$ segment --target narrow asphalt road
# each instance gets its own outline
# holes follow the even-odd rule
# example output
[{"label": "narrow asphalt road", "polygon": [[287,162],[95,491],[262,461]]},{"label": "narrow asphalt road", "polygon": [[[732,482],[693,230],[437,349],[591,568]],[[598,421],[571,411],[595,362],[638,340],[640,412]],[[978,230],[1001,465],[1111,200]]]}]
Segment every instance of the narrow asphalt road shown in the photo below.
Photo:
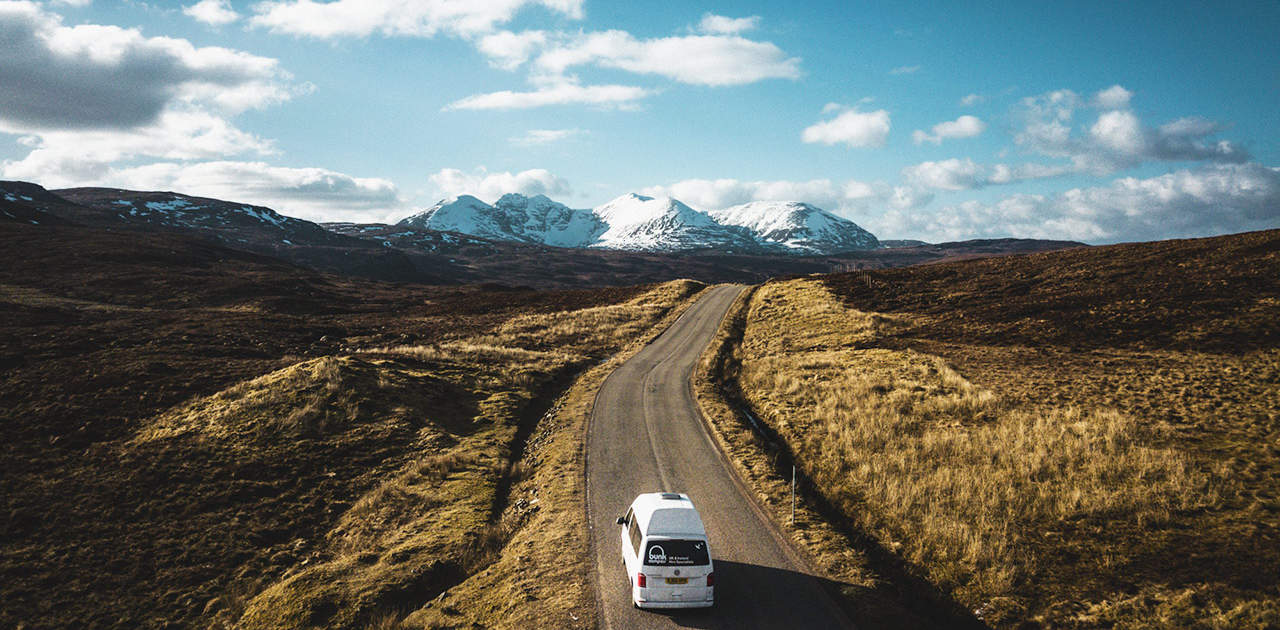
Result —
[{"label": "narrow asphalt road", "polygon": [[[608,630],[679,627],[704,628],[839,628],[852,626],[823,589],[819,579],[805,573],[752,504],[718,452],[699,415],[690,384],[692,370],[742,286],[716,286],[689,309],[667,331],[609,376],[599,392],[588,432],[587,457],[587,503],[592,532],[598,595],[602,608],[601,626]],[[632,607],[626,575],[621,565],[619,531],[613,520],[622,514],[637,494],[656,491],[687,492],[702,515],[708,532],[716,574],[716,606],[710,610],[681,612],[640,611]]]}]

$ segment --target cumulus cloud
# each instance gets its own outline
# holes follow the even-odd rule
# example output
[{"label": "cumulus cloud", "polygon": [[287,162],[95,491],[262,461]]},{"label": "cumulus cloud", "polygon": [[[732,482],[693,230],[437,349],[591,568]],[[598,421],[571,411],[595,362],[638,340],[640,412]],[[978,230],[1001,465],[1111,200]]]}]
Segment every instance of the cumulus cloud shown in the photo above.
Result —
[{"label": "cumulus cloud", "polygon": [[525,63],[529,59],[532,53],[547,42],[547,32],[537,30],[519,32],[501,31],[484,36],[477,44],[478,49],[490,59],[491,65],[507,70],[514,70]]},{"label": "cumulus cloud", "polygon": [[975,93],[970,93],[960,99],[959,104],[965,107],[970,107],[981,103],[987,100],[985,96]]},{"label": "cumulus cloud", "polygon": [[518,146],[532,146],[548,144],[556,142],[583,134],[584,130],[576,128],[568,129],[531,129],[521,136],[510,138],[509,142]]},{"label": "cumulus cloud", "polygon": [[944,121],[933,126],[930,133],[917,129],[912,136],[914,143],[918,145],[928,142],[939,144],[945,139],[958,139],[975,137],[983,133],[986,129],[986,124],[978,118],[970,115],[963,115],[953,121]]},{"label": "cumulus cloud", "polygon": [[985,182],[985,168],[967,158],[963,160],[951,159],[940,161],[928,161],[904,168],[902,174],[904,180],[917,186],[945,190],[963,190],[978,187]]},{"label": "cumulus cloud", "polygon": [[668,196],[676,198],[696,208],[712,210],[754,201],[803,201],[825,208],[834,208],[845,199],[845,192],[841,185],[828,179],[817,179],[805,181],[776,180],[772,181],[747,181],[729,178],[716,179],[688,179],[661,186],[652,186],[642,189],[641,193],[652,196]]},{"label": "cumulus cloud", "polygon": [[480,34],[475,41],[477,48],[495,67],[513,71],[527,65],[528,79],[535,89],[522,91],[510,90],[475,95],[458,100],[445,109],[512,109],[565,104],[590,104],[629,108],[653,91],[641,87],[618,85],[582,85],[573,71],[583,67],[618,69],[635,74],[661,76],[681,83],[710,86],[732,86],[779,78],[794,79],[800,76],[799,59],[788,56],[774,44],[745,38],[739,34],[756,26],[760,18],[731,18],[707,14],[693,35],[643,39],[622,30],[583,32],[544,31],[538,30],[515,32],[500,30]]},{"label": "cumulus cloud", "polygon": [[500,24],[509,23],[519,10],[528,6],[539,6],[573,19],[582,18],[582,0],[337,0],[329,2],[318,2],[314,0],[281,0],[258,3],[250,24],[276,32],[318,38],[364,37],[377,33],[386,36],[431,37],[441,33],[466,37],[472,37],[491,32]]},{"label": "cumulus cloud", "polygon": [[[862,112],[855,109],[846,109],[834,118],[817,123],[803,130],[801,139],[806,143],[819,143],[829,145],[844,144],[850,147],[883,147],[891,126],[889,111],[883,109],[870,112]],[[824,113],[831,113],[833,109],[829,105],[823,109]]]},{"label": "cumulus cloud", "polygon": [[682,83],[712,86],[742,85],[773,78],[799,78],[799,58],[789,57],[773,43],[756,41],[733,35],[696,35],[641,39],[619,29],[578,35],[548,48],[539,55],[535,63],[540,72],[553,76],[562,76],[571,68],[588,65],[619,69],[638,74],[660,75]]},{"label": "cumulus cloud", "polygon": [[753,30],[759,26],[760,16],[753,16],[741,18],[731,18],[706,12],[699,23],[696,30],[703,33],[711,34],[734,35],[747,31]]},{"label": "cumulus cloud", "polygon": [[850,218],[868,216],[870,212],[886,206],[898,209],[916,209],[928,204],[933,198],[933,194],[910,186],[893,187],[881,182],[866,182],[858,180],[839,182],[828,179],[816,179],[803,181],[781,180],[761,180],[753,181],[724,178],[720,179],[690,179],[642,189],[643,194],[654,196],[671,196],[702,210],[716,210],[753,201],[802,201]]},{"label": "cumulus cloud", "polygon": [[237,21],[241,16],[231,8],[229,0],[201,0],[195,4],[184,7],[183,13],[200,22],[216,26],[225,25]]},{"label": "cumulus cloud", "polygon": [[271,142],[240,130],[223,118],[196,110],[164,112],[156,122],[146,126],[132,129],[51,130],[24,137],[22,142],[33,149],[24,159],[0,162],[0,171],[6,178],[36,181],[47,186],[67,186],[82,185],[87,182],[102,182],[112,172],[113,163],[144,158],[156,158],[168,160],[204,160],[242,154],[268,155],[274,152]]},{"label": "cumulus cloud", "polygon": [[1118,85],[1097,93],[1090,103],[1102,110],[1091,125],[1077,130],[1074,122],[1075,114],[1086,102],[1071,90],[1061,90],[1023,99],[1015,113],[1021,124],[1014,142],[1044,155],[1070,159],[1074,170],[1101,175],[1153,161],[1211,161],[1225,163],[1240,163],[1248,160],[1250,154],[1234,142],[1210,138],[1223,130],[1223,125],[1200,118],[1182,118],[1157,127],[1146,126],[1128,107],[1132,93]]},{"label": "cumulus cloud", "polygon": [[487,202],[494,202],[505,193],[517,193],[525,195],[533,195],[562,196],[571,194],[572,190],[568,182],[545,169],[531,169],[516,173],[506,172],[489,173],[486,169],[480,168],[470,173],[457,169],[445,168],[429,176],[430,183],[442,197],[450,197],[463,194],[469,194]]},{"label": "cumulus cloud", "polygon": [[944,207],[934,212],[889,211],[873,224],[878,233],[901,238],[921,238],[932,241],[992,237],[1009,237],[1068,239],[1097,243],[1191,237],[1273,228],[1280,224],[1280,169],[1249,163],[1204,166],[1193,170],[1186,169],[1146,179],[1120,178],[1106,186],[1072,189],[1052,196],[1017,194],[991,204],[972,201]]},{"label": "cumulus cloud", "polygon": [[321,168],[288,168],[256,162],[212,161],[191,164],[179,163],[158,163],[113,171],[103,181],[109,185],[142,190],[177,190],[183,193],[268,206],[287,215],[315,221],[386,221],[403,212],[405,205],[393,183],[382,178],[361,178]]},{"label": "cumulus cloud", "polygon": [[1117,84],[1096,93],[1094,97],[1093,102],[1097,107],[1105,109],[1122,109],[1128,107],[1133,94],[1132,92]]},{"label": "cumulus cloud", "polygon": [[0,56],[0,121],[0,130],[17,133],[70,128],[124,128],[151,124],[176,103],[212,107],[229,113],[288,100],[295,92],[276,60],[220,47],[196,47],[186,40],[164,37],[144,37],[139,30],[92,24],[64,27],[61,17],[29,2],[0,3],[0,40],[5,42],[6,54]]},{"label": "cumulus cloud", "polygon": [[994,184],[1006,184],[1028,180],[1056,177],[1073,171],[1066,166],[1029,163],[1018,165],[997,164],[989,168],[976,163],[968,158],[961,159],[954,158],[940,161],[928,161],[902,168],[902,179],[916,188],[954,191],[980,188]]},{"label": "cumulus cloud", "polygon": [[473,95],[448,104],[443,110],[497,110],[526,109],[553,105],[582,104],[608,108],[634,108],[637,101],[651,94],[651,90],[635,86],[617,85],[581,85],[567,81],[542,86],[530,91],[513,91],[509,90]]}]

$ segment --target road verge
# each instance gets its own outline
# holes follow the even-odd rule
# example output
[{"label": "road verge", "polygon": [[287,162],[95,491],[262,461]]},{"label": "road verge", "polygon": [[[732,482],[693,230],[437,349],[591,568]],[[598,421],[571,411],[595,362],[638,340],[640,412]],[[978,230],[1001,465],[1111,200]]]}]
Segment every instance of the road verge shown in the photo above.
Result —
[{"label": "road verge", "polygon": [[404,620],[403,625],[417,627],[471,627],[477,623],[489,628],[595,628],[599,615],[591,540],[591,523],[587,511],[586,462],[586,434],[596,395],[608,375],[665,331],[708,290],[704,287],[689,294],[665,316],[620,351],[581,374],[531,432],[522,459],[513,465],[525,471],[512,486],[508,510],[524,510],[528,515],[490,566],[455,586]]}]

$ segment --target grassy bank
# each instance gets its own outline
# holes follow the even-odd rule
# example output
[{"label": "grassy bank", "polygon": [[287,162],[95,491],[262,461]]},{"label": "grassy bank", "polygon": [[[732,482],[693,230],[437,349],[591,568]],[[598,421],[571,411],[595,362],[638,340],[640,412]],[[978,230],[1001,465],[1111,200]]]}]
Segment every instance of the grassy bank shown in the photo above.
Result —
[{"label": "grassy bank", "polygon": [[[9,627],[389,627],[451,587],[495,564],[512,536],[543,508],[520,490],[538,471],[531,459],[544,413],[578,373],[618,350],[701,288],[692,282],[606,290],[541,292],[493,287],[446,288],[383,284],[335,278],[213,246],[103,233],[98,241],[7,239],[15,257],[0,276],[0,308],[5,314],[0,350],[3,427],[0,539],[0,624]],[[557,333],[557,347],[524,348],[514,335],[538,336],[537,329],[585,320],[609,323],[606,331],[573,338],[573,331]]]},{"label": "grassy bank", "polygon": [[[417,437],[426,441],[416,456],[363,495],[326,535],[319,556],[263,589],[248,602],[236,625],[248,628],[303,627],[307,625],[405,627],[457,626],[464,618],[483,620],[488,627],[525,627],[545,621],[551,626],[573,625],[569,614],[590,620],[593,611],[582,568],[570,563],[547,562],[525,567],[530,548],[556,549],[586,530],[572,526],[574,475],[561,476],[577,452],[564,452],[562,413],[565,401],[554,398],[583,367],[624,347],[692,297],[702,286],[673,281],[621,304],[512,318],[488,334],[443,345],[375,348],[354,357],[388,368],[402,365],[417,370],[406,382],[411,388],[440,379],[470,394],[470,402],[455,400],[456,417],[431,421],[443,435],[420,428]],[[473,580],[486,583],[480,594],[458,596]],[[533,339],[546,350],[522,346],[525,339]]]},{"label": "grassy bank", "polygon": [[[1276,320],[1267,277],[1276,271],[1275,243],[1246,235],[1216,245],[1225,252],[1215,259],[1199,242],[1171,252],[1164,243],[1113,252],[1094,250],[905,270],[769,283],[757,290],[746,313],[736,382],[748,403],[796,456],[800,469],[849,529],[900,559],[905,567],[997,628],[1033,624],[1051,627],[1267,627],[1278,620],[1275,479],[1276,354],[1270,330]],[[1108,276],[1144,279],[1107,296],[1086,287],[1109,287]],[[1208,290],[1161,293],[1153,277]],[[1262,291],[1230,296],[1217,288],[1223,283],[1251,284]],[[1227,270],[1233,244],[1254,254]],[[1172,322],[1145,332],[1143,320],[1154,317]],[[1018,300],[1029,286],[1048,295]],[[819,556],[840,548],[812,544]],[[823,539],[821,528],[795,536]],[[1002,277],[986,267],[1010,264]],[[984,284],[989,294],[974,293],[970,283]],[[991,288],[1006,281],[1013,296]],[[957,294],[946,311],[936,305]]]}]

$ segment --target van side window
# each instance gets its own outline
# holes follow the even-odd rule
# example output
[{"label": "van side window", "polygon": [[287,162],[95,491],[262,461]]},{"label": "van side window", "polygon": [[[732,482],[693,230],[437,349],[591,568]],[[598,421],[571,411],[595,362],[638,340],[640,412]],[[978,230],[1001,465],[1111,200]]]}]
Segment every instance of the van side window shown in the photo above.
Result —
[{"label": "van side window", "polygon": [[640,551],[641,542],[642,536],[638,523],[632,518],[629,522],[629,533],[632,546],[638,557]]}]

